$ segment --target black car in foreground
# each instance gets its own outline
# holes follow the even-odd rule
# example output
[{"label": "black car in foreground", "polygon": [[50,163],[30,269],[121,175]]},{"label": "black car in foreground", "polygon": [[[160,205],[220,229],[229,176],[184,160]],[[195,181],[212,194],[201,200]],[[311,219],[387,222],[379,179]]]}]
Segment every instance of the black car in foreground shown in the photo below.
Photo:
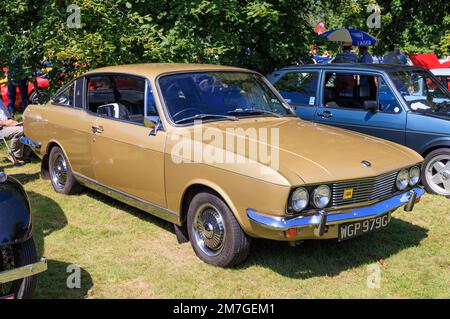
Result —
[{"label": "black car in foreground", "polygon": [[38,260],[35,245],[32,236],[32,222],[30,205],[26,192],[20,183],[13,178],[9,177],[4,173],[0,171],[0,299],[16,299],[29,298],[32,296],[36,283],[36,274],[43,272],[47,269],[47,264],[45,258]]}]

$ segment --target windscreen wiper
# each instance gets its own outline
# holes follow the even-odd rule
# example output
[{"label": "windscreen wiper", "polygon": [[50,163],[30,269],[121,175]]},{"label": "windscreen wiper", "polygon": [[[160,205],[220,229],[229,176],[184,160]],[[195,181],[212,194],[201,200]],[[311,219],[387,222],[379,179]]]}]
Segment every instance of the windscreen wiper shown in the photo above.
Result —
[{"label": "windscreen wiper", "polygon": [[222,119],[226,119],[234,121],[237,121],[238,119],[237,117],[233,116],[226,115],[212,114],[196,114],[196,115],[180,119],[180,120],[175,121],[175,124],[179,124],[185,122],[194,121],[200,119],[200,120],[207,119],[215,119],[213,118]]},{"label": "windscreen wiper", "polygon": [[277,117],[282,117],[282,115],[275,112],[265,110],[261,109],[254,108],[248,109],[242,109],[238,108],[234,110],[227,112],[227,114],[232,115],[248,114],[251,115],[265,114],[270,115]]}]

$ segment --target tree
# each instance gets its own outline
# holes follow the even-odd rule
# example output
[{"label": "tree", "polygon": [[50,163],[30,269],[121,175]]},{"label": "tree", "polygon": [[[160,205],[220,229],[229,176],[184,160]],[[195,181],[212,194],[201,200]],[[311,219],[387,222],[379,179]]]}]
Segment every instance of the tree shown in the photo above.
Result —
[{"label": "tree", "polygon": [[[246,67],[265,73],[279,67],[294,63],[306,56],[313,41],[320,41],[309,21],[309,17],[324,13],[329,28],[346,26],[359,28],[374,34],[380,39],[379,51],[384,51],[387,45],[391,43],[400,45],[410,51],[422,51],[438,48],[440,42],[448,53],[448,36],[445,32],[449,25],[449,3],[433,0],[425,2],[417,0],[365,0],[361,1],[349,0],[323,1],[299,0],[75,0],[4,0],[0,9],[0,65],[11,67],[14,57],[20,56],[19,74],[28,75],[46,59],[54,66],[52,73],[54,89],[61,84],[61,73],[68,80],[90,68],[116,64],[158,62],[188,62],[224,64]],[[366,24],[366,5],[376,3],[380,5],[382,17],[382,29],[368,30]],[[67,23],[76,12],[71,4],[77,5],[80,9],[80,24]]]}]

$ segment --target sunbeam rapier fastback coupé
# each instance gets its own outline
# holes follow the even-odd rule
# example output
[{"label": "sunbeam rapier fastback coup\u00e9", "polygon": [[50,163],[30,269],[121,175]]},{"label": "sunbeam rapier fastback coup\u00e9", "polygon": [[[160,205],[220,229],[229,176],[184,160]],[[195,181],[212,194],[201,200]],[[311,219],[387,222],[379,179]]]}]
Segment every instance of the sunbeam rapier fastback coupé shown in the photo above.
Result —
[{"label": "sunbeam rapier fastback coup\u00e9", "polygon": [[42,175],[49,177],[56,192],[67,194],[77,193],[85,185],[174,223],[178,241],[190,241],[197,256],[207,263],[224,267],[238,264],[247,257],[252,237],[294,242],[307,239],[348,239],[386,226],[395,210],[402,206],[409,212],[424,192],[418,185],[422,157],[406,147],[358,133],[308,122],[297,118],[289,106],[267,80],[258,73],[239,68],[207,65],[173,64],[149,64],[108,67],[91,71],[64,86],[46,105],[29,105],[24,115],[25,143],[32,147],[42,160]]}]

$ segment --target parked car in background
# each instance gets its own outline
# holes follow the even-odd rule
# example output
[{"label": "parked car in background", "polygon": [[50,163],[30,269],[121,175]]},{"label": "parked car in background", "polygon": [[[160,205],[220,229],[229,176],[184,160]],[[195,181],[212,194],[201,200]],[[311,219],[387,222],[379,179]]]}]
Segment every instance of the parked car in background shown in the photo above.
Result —
[{"label": "parked car in background", "polygon": [[[247,257],[252,237],[294,242],[306,239],[347,239],[387,226],[393,212],[402,206],[409,212],[424,192],[418,185],[422,157],[410,149],[390,142],[335,128],[315,124],[299,119],[262,75],[245,69],[212,65],[184,64],[149,64],[108,67],[88,72],[65,86],[46,105],[29,105],[24,114],[24,143],[33,148],[42,161],[42,175],[49,178],[56,192],[64,194],[78,193],[85,185],[174,223],[179,242],[190,241],[197,256],[207,263],[223,267],[239,264]],[[261,152],[270,148],[274,161],[255,155],[253,146]]]},{"label": "parked car in background", "polygon": [[43,272],[47,269],[47,264],[45,258],[38,260],[35,245],[32,236],[32,222],[30,205],[26,194],[21,184],[13,178],[7,177],[5,173],[0,172],[0,299],[19,299],[32,297],[33,292],[36,284],[36,274]]},{"label": "parked car in background", "polygon": [[439,81],[441,81],[448,90],[450,90],[450,68],[437,68],[435,69],[430,69],[431,72],[437,77]]},{"label": "parked car in background", "polygon": [[[33,81],[29,81],[27,89],[28,93],[28,99],[29,103],[33,103],[35,104],[39,102],[39,94],[45,95],[45,90],[49,88],[49,80],[47,74],[41,72],[36,75],[36,79],[38,90],[35,89],[35,85]],[[7,77],[5,76],[4,78],[0,78],[0,95],[5,105],[8,105],[8,88]],[[16,109],[21,109],[21,97],[18,86],[16,89],[16,98],[15,105]],[[7,72],[7,68],[4,68],[5,75]]]},{"label": "parked car in background", "polygon": [[422,180],[428,192],[450,196],[450,92],[426,70],[419,67],[379,64],[369,65],[365,64],[355,65],[335,64],[333,65],[311,65],[287,67],[276,71],[267,77],[301,118],[319,123],[335,126],[360,132],[392,141],[406,146],[416,151],[425,158],[422,170]]}]

